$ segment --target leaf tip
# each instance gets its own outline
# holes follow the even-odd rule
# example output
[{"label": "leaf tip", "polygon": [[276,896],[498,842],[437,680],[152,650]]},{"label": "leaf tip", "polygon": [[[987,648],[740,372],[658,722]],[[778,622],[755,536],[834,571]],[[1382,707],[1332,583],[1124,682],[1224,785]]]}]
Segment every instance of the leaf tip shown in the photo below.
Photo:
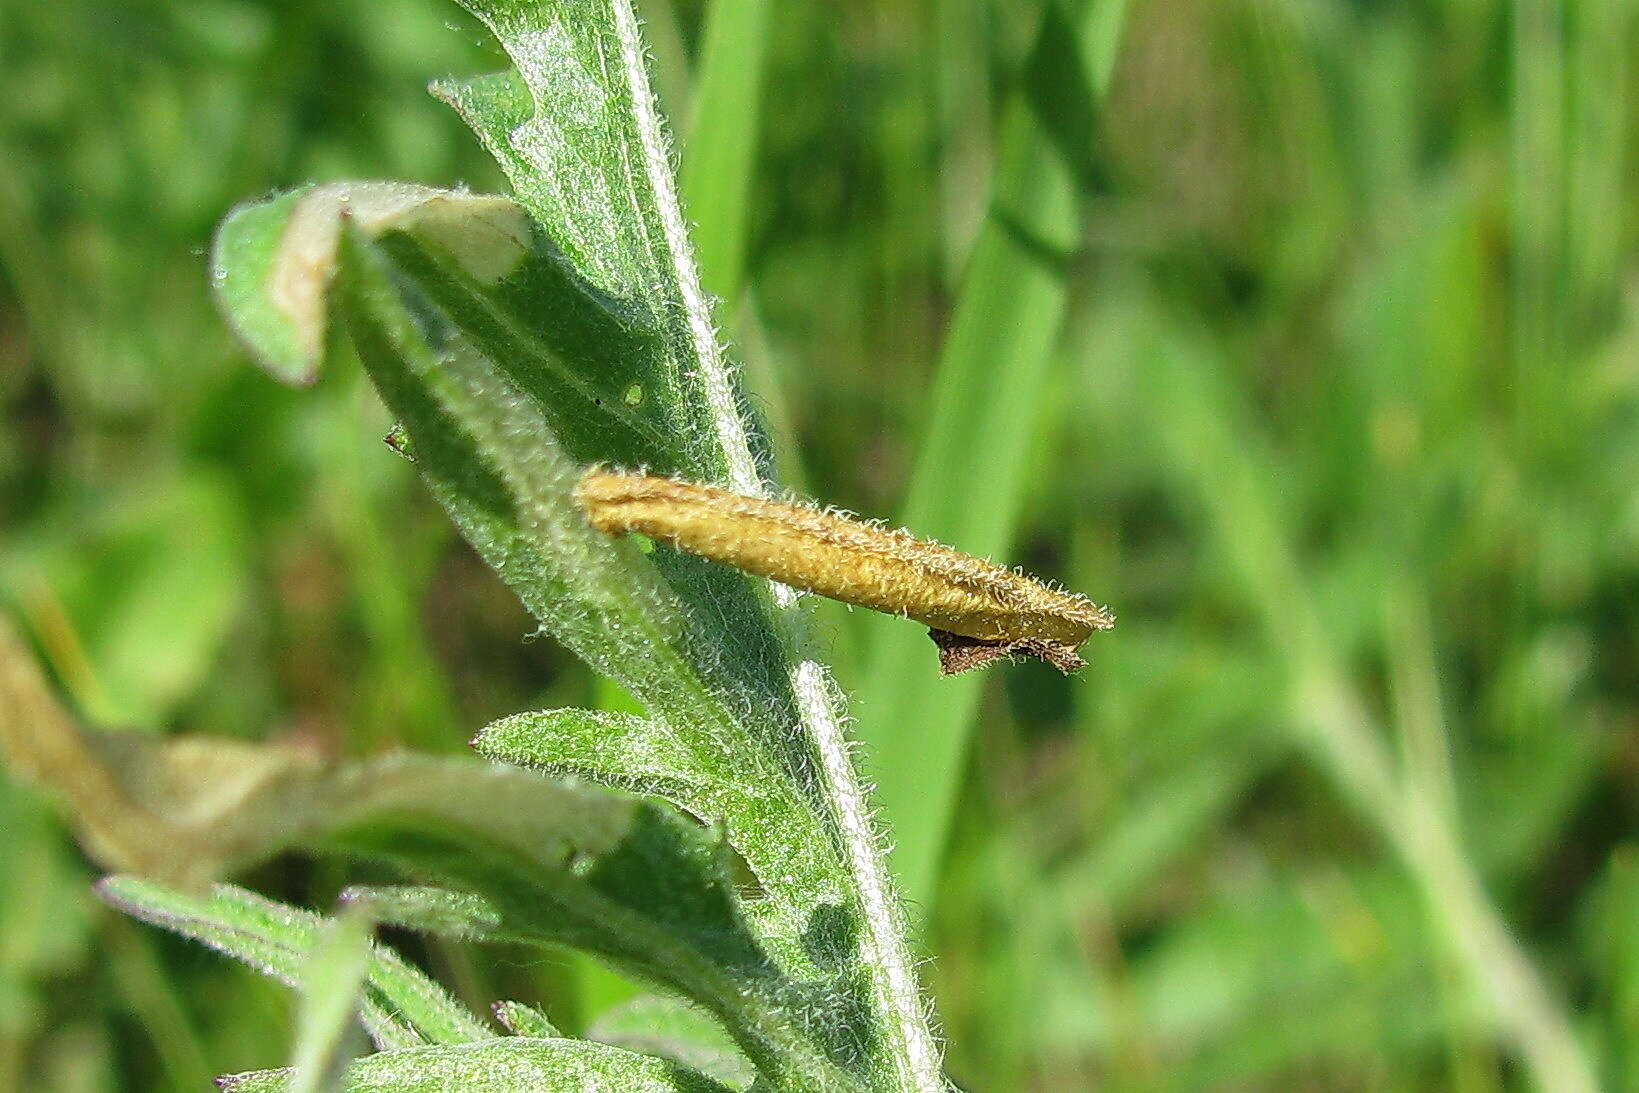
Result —
[{"label": "leaf tip", "polygon": [[233,207],[215,231],[210,255],[210,280],[214,298],[230,329],[260,367],[281,383],[297,387],[311,387],[318,379],[323,352],[326,322],[322,306],[323,288],[314,284],[312,275],[323,273],[309,267],[306,277],[292,277],[285,242],[288,228],[313,187],[308,186],[269,198],[248,200]]}]

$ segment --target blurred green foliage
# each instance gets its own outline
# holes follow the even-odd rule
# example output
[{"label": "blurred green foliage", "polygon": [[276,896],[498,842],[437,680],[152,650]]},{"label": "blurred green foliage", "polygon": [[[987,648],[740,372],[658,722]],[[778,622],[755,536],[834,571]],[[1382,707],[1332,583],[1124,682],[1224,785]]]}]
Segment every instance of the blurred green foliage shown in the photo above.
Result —
[{"label": "blurred green foliage", "polygon": [[[1014,560],[1115,605],[1122,622],[1073,681],[1020,665],[985,679],[948,845],[912,849],[943,867],[922,909],[953,1077],[971,1089],[1506,1089],[1526,1083],[1516,1052],[1441,925],[1443,870],[1419,865],[1406,804],[1453,820],[1462,852],[1611,1088],[1639,1088],[1639,343],[1634,254],[1636,14],[1620,0],[1131,0],[1104,109],[1084,120],[1069,93],[1027,87],[1030,109],[1075,164],[1079,227],[1062,263],[1067,317],[1037,399]],[[209,304],[203,252],[213,225],[235,200],[309,180],[387,177],[498,190],[498,173],[452,113],[421,92],[428,79],[500,67],[495,49],[455,6],[433,0],[65,0],[0,8],[0,403],[0,593],[81,715],[103,727],[302,739],[337,753],[457,749],[486,720],[523,709],[611,700],[583,668],[545,641],[378,438],[388,422],[354,368],[294,395],[249,369]],[[990,195],[999,133],[1031,58],[1044,4],[956,0],[785,3],[753,11],[767,42],[718,33],[723,52],[767,59],[764,82],[726,80],[711,118],[722,163],[733,165],[735,119],[756,119],[755,175],[742,227],[699,209],[743,293],[721,316],[777,422],[786,480],[868,515],[897,513],[929,419],[932,375]],[[0,790],[0,1088],[196,1090],[209,1075],[287,1059],[290,1003],[256,976],[92,907],[89,866],[32,794]],[[497,950],[406,946],[469,1003],[522,997],[576,1028],[609,984]],[[709,4],[647,0],[658,87],[683,135]],[[323,908],[348,878],[332,867],[280,861],[250,879],[269,893]],[[1370,770],[1327,741],[1340,694],[1405,791],[1382,805]],[[865,681],[884,621],[836,611],[835,659],[845,684]],[[986,496],[944,497],[944,506],[984,509]]]}]

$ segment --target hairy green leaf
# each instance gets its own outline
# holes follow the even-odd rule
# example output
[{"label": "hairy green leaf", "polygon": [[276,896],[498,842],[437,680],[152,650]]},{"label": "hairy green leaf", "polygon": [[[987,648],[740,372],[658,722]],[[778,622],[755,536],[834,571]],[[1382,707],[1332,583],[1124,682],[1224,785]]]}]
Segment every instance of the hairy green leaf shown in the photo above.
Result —
[{"label": "hairy green leaf", "polygon": [[[192,884],[291,847],[335,850],[384,863],[474,897],[444,905],[482,909],[489,936],[530,945],[567,944],[600,955],[623,970],[694,1000],[721,1020],[763,1072],[786,1084],[819,1090],[864,1088],[846,1068],[859,1058],[854,1002],[844,981],[797,981],[782,969],[741,919],[724,847],[714,833],[667,810],[595,789],[560,785],[526,772],[461,760],[407,756],[332,765],[292,752],[209,739],[161,739],[82,732],[39,696],[44,686],[23,657],[0,655],[0,724],[15,727],[12,710],[32,709],[34,714],[8,742],[22,766],[74,804],[83,839],[106,863]],[[265,932],[223,933],[215,905],[179,911],[161,900],[151,916],[238,954],[252,952],[275,974],[294,976],[292,945],[269,945]],[[300,952],[311,952],[315,940],[309,931]],[[470,913],[455,932],[469,935]],[[126,900],[140,914],[150,903]]]},{"label": "hairy green leaf", "polygon": [[698,754],[686,735],[666,723],[621,713],[565,709],[512,715],[488,726],[472,741],[477,751],[492,758],[561,775],[572,775],[666,799],[704,819],[727,818],[731,827],[754,818],[754,786],[726,784],[708,756]]},{"label": "hairy green leaf", "polygon": [[493,1006],[496,1019],[514,1036],[551,1039],[561,1037],[561,1033],[545,1015],[531,1006],[515,1001],[502,1001]]},{"label": "hairy green leaf", "polygon": [[589,1039],[673,1060],[697,1070],[735,1089],[748,1089],[756,1074],[743,1055],[707,1014],[674,998],[644,994],[600,1014],[586,1030]]},{"label": "hairy green leaf", "polygon": [[279,379],[304,385],[315,381],[328,346],[330,330],[326,288],[335,268],[337,244],[344,219],[374,233],[391,225],[439,239],[474,275],[491,282],[505,276],[527,251],[530,228],[522,210],[504,198],[438,190],[404,183],[334,183],[299,189],[266,201],[248,203],[232,210],[217,233],[212,255],[212,277],[229,323],[258,361]]},{"label": "hairy green leaf", "polygon": [[[240,208],[222,235],[258,252],[223,264],[221,300],[276,373],[301,380],[321,364],[329,330],[344,328],[400,427],[393,433],[466,537],[553,635],[642,703],[644,719],[598,726],[567,716],[538,727],[518,756],[538,766],[668,798],[720,826],[757,881],[744,906],[721,880],[724,855],[666,811],[640,812],[652,827],[633,843],[645,866],[624,876],[626,909],[659,916],[665,933],[741,981],[706,984],[697,972],[621,951],[607,917],[588,921],[535,891],[553,875],[506,869],[465,847],[423,845],[408,855],[423,874],[483,896],[498,919],[480,929],[497,937],[576,944],[672,987],[720,1017],[768,1078],[805,1087],[943,1088],[938,1061],[865,805],[843,741],[840,705],[823,667],[805,657],[791,596],[745,574],[667,549],[644,551],[591,530],[571,493],[588,463],[617,463],[763,492],[766,443],[718,346],[707,299],[700,288],[630,0],[472,0],[466,5],[493,29],[518,70],[439,86],[509,174],[519,206],[470,195],[354,188]],[[494,231],[520,206],[534,219],[528,231]],[[664,887],[667,859],[697,857]],[[461,912],[442,927],[470,932],[481,927]],[[366,217],[347,207],[369,198],[386,210]],[[394,901],[399,911],[424,916],[430,907]],[[476,244],[455,226],[473,218]],[[647,751],[648,767],[622,766]],[[401,857],[403,844],[371,847]],[[291,295],[306,308],[292,320]]]},{"label": "hairy green leaf", "polygon": [[[320,944],[327,920],[317,914],[272,901],[232,885],[216,884],[205,895],[189,895],[135,876],[112,876],[99,883],[97,892],[110,904],[135,917],[192,938],[292,987],[299,985],[304,964]],[[462,1007],[442,989],[384,945],[371,945],[360,1017],[375,1044],[384,1050],[436,1043],[461,1043],[490,1037],[494,1033]]]},{"label": "hairy green leaf", "polygon": [[[399,232],[395,246],[372,240],[361,230],[343,224],[336,263],[325,287],[335,289],[356,348],[412,443],[418,468],[475,546],[562,641],[632,691],[666,730],[655,734],[656,747],[673,746],[681,763],[689,756],[709,794],[677,798],[699,814],[720,818],[765,891],[753,914],[779,960],[800,978],[829,977],[832,985],[807,990],[794,1012],[834,1041],[821,1052],[856,1061],[868,1058],[854,974],[842,966],[858,936],[847,877],[822,801],[816,799],[806,741],[790,731],[800,716],[767,615],[744,577],[674,554],[659,566],[630,544],[612,543],[589,527],[570,496],[579,468],[560,447],[547,400],[519,387],[518,374],[504,375],[480,349],[481,325],[467,310],[447,311],[418,289],[436,267],[415,264],[436,245]],[[597,775],[604,743],[583,732],[578,743],[597,745],[543,764]],[[513,936],[562,939],[562,921],[546,931],[510,925]],[[617,777],[604,759],[602,781],[631,787],[644,775]],[[615,946],[576,937],[572,942],[620,958]],[[394,260],[409,255],[411,269]]]},{"label": "hairy green leaf", "polygon": [[[726,1087],[678,1064],[587,1041],[509,1037],[476,1044],[431,1047],[379,1053],[352,1063],[339,1088],[349,1093],[439,1093],[453,1089],[474,1093],[578,1093],[604,1088],[630,1093],[721,1093]],[[219,1079],[219,1086],[229,1093],[289,1093],[294,1087],[289,1069],[232,1075]]]},{"label": "hairy green leaf", "polygon": [[339,897],[344,904],[362,907],[376,922],[475,940],[484,939],[499,923],[499,917],[486,900],[474,894],[427,886],[349,886]]}]

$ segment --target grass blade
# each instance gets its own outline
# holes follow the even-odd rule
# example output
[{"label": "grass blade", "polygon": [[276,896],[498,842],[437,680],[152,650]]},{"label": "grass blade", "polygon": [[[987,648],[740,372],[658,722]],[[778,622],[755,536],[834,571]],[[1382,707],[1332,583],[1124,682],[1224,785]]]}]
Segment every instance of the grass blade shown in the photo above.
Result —
[{"label": "grass blade", "polygon": [[327,1093],[337,1087],[348,1060],[360,1054],[363,1044],[353,1020],[362,1003],[371,950],[371,922],[361,908],[353,907],[330,922],[304,964],[301,989],[302,1002],[298,1014],[290,1093]]},{"label": "grass blade", "polygon": [[[922,443],[900,522],[974,555],[1004,558],[1014,539],[1026,489],[1024,472],[1067,299],[1066,262],[1076,243],[1078,167],[1070,148],[1043,124],[1023,91],[1014,93],[1004,116],[992,203],[965,275],[931,400],[930,431]],[[982,677],[939,679],[931,645],[921,629],[874,618],[865,661],[870,666],[860,691],[859,715],[878,804],[894,829],[893,865],[907,900],[925,912],[931,900],[938,862],[958,788]],[[1108,78],[1124,6],[1119,0],[1094,0],[1073,31],[1050,5],[1031,64],[1033,85],[1078,89],[1092,107]]]},{"label": "grass blade", "polygon": [[749,222],[748,207],[757,157],[763,72],[766,55],[770,0],[714,0],[707,19],[691,103],[691,114],[679,184],[683,208],[694,222],[693,237],[703,285],[732,311],[743,283]]}]

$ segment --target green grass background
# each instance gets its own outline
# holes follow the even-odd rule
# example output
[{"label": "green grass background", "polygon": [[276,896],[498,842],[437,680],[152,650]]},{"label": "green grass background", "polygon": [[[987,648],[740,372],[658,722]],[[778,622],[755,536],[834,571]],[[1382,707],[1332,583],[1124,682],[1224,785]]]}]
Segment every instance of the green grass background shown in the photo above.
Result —
[{"label": "green grass background", "polygon": [[[678,129],[684,193],[723,325],[772,423],[786,481],[819,498],[1019,563],[1113,605],[1122,621],[1074,680],[1025,664],[959,682],[933,679],[933,650],[913,627],[836,609],[832,643],[923,933],[954,1077],[971,1090],[1510,1089],[1528,1085],[1517,1047],[1545,1025],[1568,1025],[1609,1089],[1639,1089],[1639,325],[1632,109],[1639,14],[1624,0],[1128,0],[1124,21],[1030,0],[643,0],[661,96]],[[479,27],[440,0],[61,0],[0,5],[0,594],[81,716],[104,727],[298,740],[343,755],[405,746],[454,751],[487,719],[526,708],[621,701],[533,628],[380,438],[387,421],[355,368],[293,393],[252,371],[212,311],[203,256],[213,225],[234,201],[311,179],[391,177],[496,190],[499,174],[424,83],[502,63]],[[0,780],[0,1089],[193,1090],[212,1074],[284,1062],[291,1008],[280,987],[94,905],[87,864],[47,804]],[[628,987],[581,962],[399,939],[473,1004],[524,997],[573,1028]],[[1547,1012],[1510,1019],[1482,989],[1490,955],[1464,955],[1464,879],[1477,881],[1548,989]],[[247,879],[268,893],[323,908],[348,878],[333,864],[281,859]],[[1452,854],[1423,853],[1430,824],[1456,834]]]}]

